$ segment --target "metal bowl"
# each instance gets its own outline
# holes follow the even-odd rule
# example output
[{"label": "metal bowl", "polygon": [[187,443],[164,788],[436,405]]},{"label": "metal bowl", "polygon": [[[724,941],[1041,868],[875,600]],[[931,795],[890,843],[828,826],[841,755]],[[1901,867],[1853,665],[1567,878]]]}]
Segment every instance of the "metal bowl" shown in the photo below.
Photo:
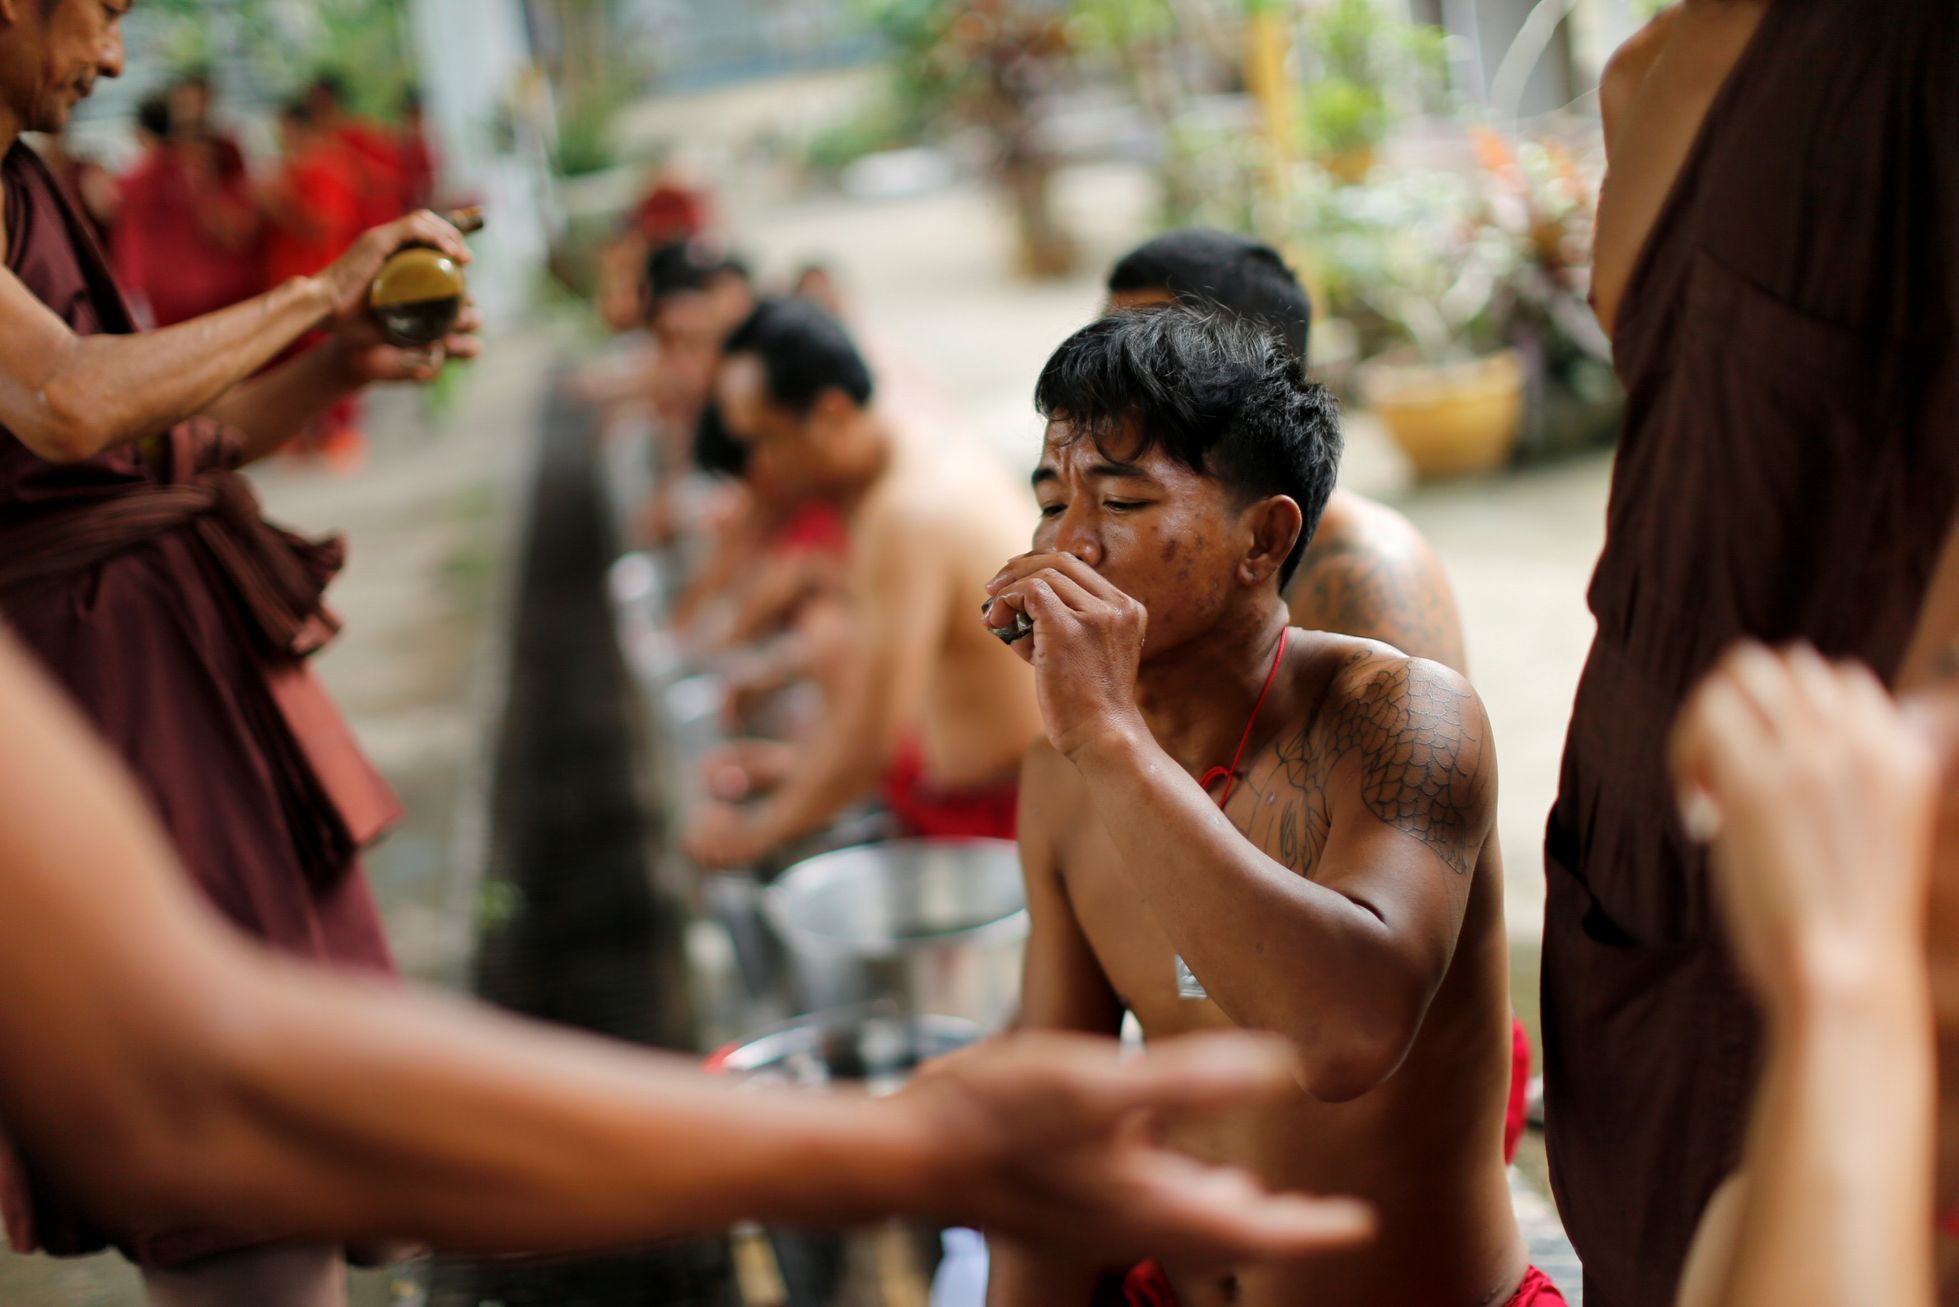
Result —
[{"label": "metal bowl", "polygon": [[889,1004],[812,1014],[765,1030],[719,1050],[706,1061],[707,1069],[755,1080],[783,1082],[810,1089],[845,1082],[867,1084],[874,1091],[898,1087],[921,1064],[979,1041],[986,1034],[975,1022],[941,1015],[904,1016]]},{"label": "metal bowl", "polygon": [[[873,1093],[898,1089],[920,1064],[978,1041],[985,1034],[975,1023],[941,1015],[904,1016],[889,1004],[812,1015],[764,1030],[707,1058],[706,1067],[754,1083],[819,1087],[845,1082],[867,1084]],[[744,1300],[786,1302],[789,1307],[890,1307],[926,1302],[939,1257],[941,1233],[936,1226],[888,1222],[839,1234],[775,1228],[760,1232],[736,1231],[737,1266],[756,1256],[768,1263],[760,1278],[767,1290]]]},{"label": "metal bowl", "polygon": [[791,987],[807,1011],[891,999],[906,1013],[948,1013],[996,1030],[1010,1019],[1018,1003],[1021,963],[1028,927],[1018,851],[1013,843],[991,839],[875,843],[819,855],[789,868],[764,895],[763,912],[789,952]]}]

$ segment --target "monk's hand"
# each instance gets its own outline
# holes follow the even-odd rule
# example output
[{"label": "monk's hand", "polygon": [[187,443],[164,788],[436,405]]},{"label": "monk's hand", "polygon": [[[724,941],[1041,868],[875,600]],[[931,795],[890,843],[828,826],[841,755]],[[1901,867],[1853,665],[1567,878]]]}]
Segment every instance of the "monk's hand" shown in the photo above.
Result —
[{"label": "monk's hand", "polygon": [[743,809],[731,803],[715,800],[701,804],[695,812],[682,840],[682,851],[703,870],[726,871],[748,868],[760,860],[773,846]]},{"label": "monk's hand", "polygon": [[329,307],[325,324],[342,359],[350,386],[387,382],[427,382],[435,379],[448,359],[471,359],[482,353],[478,334],[483,323],[472,301],[466,302],[455,329],[442,342],[420,347],[404,347],[390,341],[375,321],[368,305],[369,289],[384,262],[403,247],[420,246],[438,250],[464,265],[472,258],[462,233],[445,219],[429,211],[421,211],[364,233],[344,255],[317,276]]},{"label": "monk's hand", "polygon": [[1013,624],[1017,613],[1032,621],[1031,633],[1012,647],[1035,668],[1037,695],[1051,745],[1070,759],[1097,742],[1146,730],[1134,697],[1148,619],[1145,607],[1074,555],[1057,552],[1033,552],[1012,559],[988,584],[989,602],[982,619],[997,633]]},{"label": "monk's hand", "polygon": [[1296,1091],[1294,1058],[1280,1040],[1235,1032],[1162,1041],[1143,1057],[1125,1059],[1111,1040],[1052,1032],[1028,1032],[997,1039],[928,1065],[891,1104],[910,1113],[936,1163],[927,1179],[925,1205],[948,1218],[1056,1255],[1115,1264],[1155,1255],[1208,1267],[1289,1258],[1356,1245],[1370,1234],[1370,1214],[1358,1203],[1269,1193],[1243,1171],[1214,1167],[1156,1144],[1151,1125],[1158,1114],[1214,1113],[1279,1100]]},{"label": "monk's hand", "polygon": [[1684,823],[1692,835],[1710,843],[1714,886],[1743,971],[1771,1011],[1815,995],[1820,985],[1839,989],[1889,977],[1901,967],[1923,973],[1923,925],[1939,772],[1925,735],[1913,729],[1875,676],[1862,666],[1829,663],[1807,646],[1776,652],[1751,643],[1729,653],[1691,696],[1675,727],[1670,759]]}]

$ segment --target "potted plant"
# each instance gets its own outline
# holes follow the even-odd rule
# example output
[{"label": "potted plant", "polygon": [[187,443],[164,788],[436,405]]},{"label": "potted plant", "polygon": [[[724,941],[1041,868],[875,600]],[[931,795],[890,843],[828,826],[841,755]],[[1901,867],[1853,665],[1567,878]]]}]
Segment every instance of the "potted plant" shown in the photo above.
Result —
[{"label": "potted plant", "polygon": [[1016,223],[1018,259],[1022,272],[1041,279],[1063,276],[1073,269],[1077,248],[1054,212],[1051,183],[1058,164],[1041,127],[1047,97],[1067,76],[1071,42],[1064,10],[1044,0],[874,0],[872,15],[890,48],[893,98],[902,117],[923,129],[975,128],[985,142],[988,166],[1009,200]]},{"label": "potted plant", "polygon": [[1487,220],[1510,240],[1518,254],[1512,272],[1497,288],[1495,311],[1505,337],[1524,357],[1528,394],[1523,454],[1540,457],[1609,441],[1616,432],[1624,397],[1612,368],[1611,344],[1596,321],[1589,299],[1596,198],[1604,167],[1602,144],[1591,130],[1582,130],[1565,139],[1555,136],[1514,141],[1482,128],[1471,134],[1487,199]]},{"label": "potted plant", "polygon": [[1407,170],[1356,186],[1338,186],[1321,177],[1303,188],[1315,200],[1301,244],[1312,250],[1317,280],[1328,308],[1356,324],[1365,361],[1355,372],[1356,389],[1424,479],[1484,473],[1507,464],[1516,449],[1524,408],[1524,371],[1520,357],[1504,338],[1498,310],[1500,290],[1518,269],[1518,245],[1492,221],[1476,178],[1448,172]]}]

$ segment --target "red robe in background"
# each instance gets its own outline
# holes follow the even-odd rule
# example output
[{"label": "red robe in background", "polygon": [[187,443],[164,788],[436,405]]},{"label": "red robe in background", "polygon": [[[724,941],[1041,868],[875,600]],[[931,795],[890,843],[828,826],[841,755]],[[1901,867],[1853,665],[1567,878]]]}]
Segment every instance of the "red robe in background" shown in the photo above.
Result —
[{"label": "red robe in background", "polygon": [[265,271],[268,286],[296,276],[309,276],[328,266],[350,247],[366,228],[359,175],[345,151],[328,141],[315,146],[286,161],[278,185],[281,211],[274,215],[266,244]]},{"label": "red robe in background", "polygon": [[423,131],[411,127],[402,129],[397,141],[397,150],[402,179],[404,211],[408,212],[432,207],[435,201],[438,167],[438,161],[426,135]]},{"label": "red robe in background", "polygon": [[[158,327],[173,325],[235,304],[260,292],[257,220],[249,180],[233,145],[228,156],[221,141],[153,147],[122,183],[123,206],[113,241],[116,274],[126,290],[144,298]],[[213,150],[208,162],[187,154],[187,150]]]},{"label": "red robe in background", "polygon": [[[349,248],[369,226],[356,168],[347,150],[329,138],[287,160],[277,189],[282,210],[273,217],[266,242],[265,273],[268,288],[293,277],[309,276],[328,266]],[[313,434],[292,442],[289,448],[295,454],[322,453],[357,461],[361,447],[359,431],[361,401],[351,394],[333,404]],[[305,338],[286,358],[313,346],[319,337]]]},{"label": "red robe in background", "polygon": [[[379,972],[393,970],[380,920],[359,866],[359,850],[400,814],[396,801],[365,759],[305,661],[338,627],[321,594],[341,562],[339,541],[303,541],[264,523],[247,483],[231,469],[236,449],[226,429],[199,419],[140,447],[125,445],[76,463],[49,463],[0,429],[0,614],[86,714],[147,795],[184,868],[213,907],[248,935],[300,959]],[[78,334],[129,334],[135,327],[99,244],[32,149],[17,143],[0,163],[8,270]],[[142,1265],[166,1266],[289,1237],[280,1229],[214,1229],[165,1220],[98,1225],[28,1158],[22,1175],[0,1174],[13,1245],[72,1256],[115,1244]]]},{"label": "red robe in background", "polygon": [[364,120],[349,119],[334,131],[334,139],[349,158],[359,202],[361,231],[393,221],[412,209],[408,198],[408,184],[400,152],[395,139],[385,130]]}]

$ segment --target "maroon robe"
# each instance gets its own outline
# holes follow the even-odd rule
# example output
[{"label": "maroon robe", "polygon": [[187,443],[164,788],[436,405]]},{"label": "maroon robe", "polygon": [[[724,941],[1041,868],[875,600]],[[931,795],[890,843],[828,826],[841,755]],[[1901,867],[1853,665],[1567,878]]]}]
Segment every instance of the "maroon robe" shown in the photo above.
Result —
[{"label": "maroon robe", "polygon": [[[292,955],[336,965],[392,972],[382,926],[357,861],[357,850],[399,814],[393,798],[363,758],[301,658],[328,640],[336,626],[319,595],[341,561],[338,542],[306,542],[264,524],[245,482],[229,469],[235,445],[217,424],[196,420],[156,439],[72,464],[47,463],[0,429],[0,616],[40,656],[120,755],[150,798],[187,871],[219,911],[248,934]],[[130,333],[134,325],[100,248],[37,155],[18,142],[0,163],[9,269],[78,334]],[[164,1265],[269,1241],[281,1232],[172,1228],[100,1230],[33,1170],[32,1229],[13,1236],[60,1255],[92,1251],[112,1242],[143,1264]]]},{"label": "maroon robe", "polygon": [[1578,690],[1556,806],[1547,829],[1548,890],[1543,965],[1548,1151],[1559,1206],[1586,1270],[1587,1307],[1644,1307],[1672,1301],[1687,1244],[1710,1193],[1737,1162],[1755,1075],[1758,1018],[1737,980],[1706,890],[1704,861],[1679,828],[1665,764],[1665,736],[1688,690],[1737,638],[1812,642],[1832,657],[1862,659],[1888,680],[1897,673],[1959,496],[1959,62],[1959,7],[1950,0],[1777,0],[1714,104],[1632,275],[1615,335],[1616,362],[1630,399],[1610,497],[1607,542],[1589,596],[1600,629]]}]

